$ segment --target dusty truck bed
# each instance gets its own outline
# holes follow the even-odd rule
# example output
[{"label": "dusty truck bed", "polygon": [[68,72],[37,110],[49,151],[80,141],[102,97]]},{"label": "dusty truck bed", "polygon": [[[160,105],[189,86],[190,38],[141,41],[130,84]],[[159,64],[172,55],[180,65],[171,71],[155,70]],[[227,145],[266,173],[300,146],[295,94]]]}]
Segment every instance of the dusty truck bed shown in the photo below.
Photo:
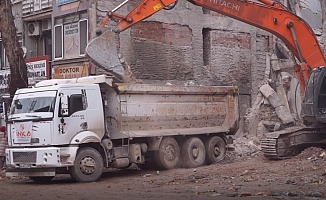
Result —
[{"label": "dusty truck bed", "polygon": [[110,113],[106,118],[108,129],[112,131],[110,134],[112,139],[131,137],[140,137],[176,135],[189,135],[212,133],[219,133],[234,134],[238,127],[239,114],[238,97],[238,88],[234,86],[186,86],[164,85],[128,84],[118,84],[116,88],[107,88],[107,100],[106,113]]}]

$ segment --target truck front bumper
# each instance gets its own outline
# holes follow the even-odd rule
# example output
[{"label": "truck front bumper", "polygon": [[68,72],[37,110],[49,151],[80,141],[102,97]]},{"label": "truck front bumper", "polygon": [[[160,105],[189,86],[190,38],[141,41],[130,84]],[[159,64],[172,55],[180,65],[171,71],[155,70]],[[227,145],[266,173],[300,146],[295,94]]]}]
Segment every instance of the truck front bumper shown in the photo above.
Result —
[{"label": "truck front bumper", "polygon": [[45,176],[55,176],[55,168],[23,168],[25,169],[19,168],[8,168],[6,171],[6,175],[7,177],[24,176],[33,177],[38,176],[36,177]]},{"label": "truck front bumper", "polygon": [[6,149],[6,162],[8,169],[6,175],[9,176],[55,176],[55,168],[73,166],[75,158],[78,147],[41,147],[39,148],[10,148]]}]

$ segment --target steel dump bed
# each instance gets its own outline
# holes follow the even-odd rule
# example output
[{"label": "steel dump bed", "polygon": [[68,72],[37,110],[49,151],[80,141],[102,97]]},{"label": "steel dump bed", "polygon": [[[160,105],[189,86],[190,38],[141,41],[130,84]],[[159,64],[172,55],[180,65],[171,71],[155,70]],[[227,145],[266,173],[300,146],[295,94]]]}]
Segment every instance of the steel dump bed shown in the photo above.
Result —
[{"label": "steel dump bed", "polygon": [[235,134],[238,127],[239,114],[238,103],[238,88],[234,86],[186,86],[164,85],[128,84],[117,84],[116,88],[107,93],[106,113],[111,113],[106,116],[106,123],[110,132],[112,139],[128,137],[143,137],[175,135],[203,134],[216,133]]}]

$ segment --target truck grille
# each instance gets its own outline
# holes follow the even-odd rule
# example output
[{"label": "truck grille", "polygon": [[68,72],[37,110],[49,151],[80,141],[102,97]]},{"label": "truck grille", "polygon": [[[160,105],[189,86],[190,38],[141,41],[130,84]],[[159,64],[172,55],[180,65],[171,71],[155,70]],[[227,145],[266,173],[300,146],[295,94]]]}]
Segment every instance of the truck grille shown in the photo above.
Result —
[{"label": "truck grille", "polygon": [[13,159],[14,163],[34,163],[36,162],[37,152],[13,152]]}]

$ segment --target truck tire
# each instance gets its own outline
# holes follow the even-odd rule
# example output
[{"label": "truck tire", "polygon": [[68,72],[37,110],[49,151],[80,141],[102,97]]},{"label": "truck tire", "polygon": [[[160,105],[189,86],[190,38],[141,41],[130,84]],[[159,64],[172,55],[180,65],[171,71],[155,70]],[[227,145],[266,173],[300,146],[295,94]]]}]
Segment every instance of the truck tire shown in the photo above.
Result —
[{"label": "truck tire", "polygon": [[36,176],[32,177],[29,177],[29,179],[30,179],[34,182],[39,183],[43,183],[51,181],[54,177],[55,176]]},{"label": "truck tire", "polygon": [[104,163],[102,157],[98,151],[92,148],[88,147],[87,148],[83,148],[79,150],[76,157],[74,166],[72,166],[69,170],[71,177],[75,180],[79,182],[90,182],[95,181],[99,179],[103,172]]},{"label": "truck tire", "polygon": [[205,158],[206,153],[204,143],[199,138],[195,137],[190,137],[192,138],[189,138],[183,143],[181,151],[181,156],[183,160],[183,167],[188,168],[193,168],[201,166],[205,164]]},{"label": "truck tire", "polygon": [[159,150],[154,152],[154,156],[156,163],[160,169],[164,170],[176,168],[179,165],[180,161],[180,148],[178,143],[174,138],[170,137],[164,137],[161,142],[159,148]]},{"label": "truck tire", "polygon": [[215,136],[208,138],[205,143],[206,151],[206,163],[209,164],[215,163],[221,161],[225,157],[226,153],[226,144],[224,140],[220,137],[218,136]]}]

